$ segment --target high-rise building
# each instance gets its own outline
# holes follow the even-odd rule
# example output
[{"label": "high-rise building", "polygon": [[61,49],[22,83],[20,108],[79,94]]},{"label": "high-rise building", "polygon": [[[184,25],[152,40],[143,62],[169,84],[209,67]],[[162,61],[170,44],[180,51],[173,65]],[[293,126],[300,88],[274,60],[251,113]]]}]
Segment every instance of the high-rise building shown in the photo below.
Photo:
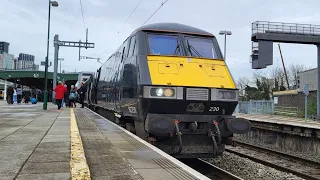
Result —
[{"label": "high-rise building", "polygon": [[36,56],[22,53],[20,53],[18,58],[16,62],[15,61],[16,67],[16,69],[19,70],[35,70],[35,65],[34,63],[35,57]]},{"label": "high-rise building", "polygon": [[6,42],[0,42],[0,54],[2,52],[9,53],[9,47],[10,43]]},{"label": "high-rise building", "polygon": [[14,69],[14,55],[9,54],[5,52],[0,52],[0,69]]}]

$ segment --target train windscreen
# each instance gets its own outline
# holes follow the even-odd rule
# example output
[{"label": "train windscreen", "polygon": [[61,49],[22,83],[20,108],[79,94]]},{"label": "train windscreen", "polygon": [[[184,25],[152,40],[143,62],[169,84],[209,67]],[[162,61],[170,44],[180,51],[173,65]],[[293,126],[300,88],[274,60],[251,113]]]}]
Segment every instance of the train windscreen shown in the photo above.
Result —
[{"label": "train windscreen", "polygon": [[181,46],[179,41],[179,37],[174,35],[162,35],[150,34],[148,35],[149,49],[149,54],[160,55],[171,55],[180,56],[182,55]]},{"label": "train windscreen", "polygon": [[185,39],[187,47],[187,51],[189,52],[191,56],[196,57],[208,58],[213,59],[218,59],[218,57],[214,47],[214,44],[212,39],[196,37],[186,37]]}]

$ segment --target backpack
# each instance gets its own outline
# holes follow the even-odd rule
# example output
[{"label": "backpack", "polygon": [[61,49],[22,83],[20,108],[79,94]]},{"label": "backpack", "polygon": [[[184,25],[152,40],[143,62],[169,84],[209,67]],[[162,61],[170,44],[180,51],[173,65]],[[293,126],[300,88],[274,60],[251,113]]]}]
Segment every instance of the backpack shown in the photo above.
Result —
[{"label": "backpack", "polygon": [[75,93],[71,92],[73,93],[70,93],[69,98],[71,99],[75,99],[76,97]]}]

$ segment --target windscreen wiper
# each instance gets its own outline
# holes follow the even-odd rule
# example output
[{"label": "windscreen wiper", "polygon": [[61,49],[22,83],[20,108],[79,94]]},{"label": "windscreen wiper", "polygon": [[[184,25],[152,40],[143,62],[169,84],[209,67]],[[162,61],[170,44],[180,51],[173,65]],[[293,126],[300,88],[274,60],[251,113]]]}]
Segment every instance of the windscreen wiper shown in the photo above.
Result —
[{"label": "windscreen wiper", "polygon": [[202,57],[200,53],[191,45],[190,45],[188,41],[187,42],[188,48],[192,56],[194,56],[194,53],[193,55],[192,50],[195,52],[198,57]]},{"label": "windscreen wiper", "polygon": [[180,46],[178,42],[175,50],[174,53],[174,55],[178,55],[177,54],[175,54],[180,52]]}]

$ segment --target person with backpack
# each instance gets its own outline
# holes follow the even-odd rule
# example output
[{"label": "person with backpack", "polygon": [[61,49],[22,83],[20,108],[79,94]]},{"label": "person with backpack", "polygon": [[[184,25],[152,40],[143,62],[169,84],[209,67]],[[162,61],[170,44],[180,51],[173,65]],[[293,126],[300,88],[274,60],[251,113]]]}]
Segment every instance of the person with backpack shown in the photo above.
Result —
[{"label": "person with backpack", "polygon": [[77,91],[74,85],[71,85],[71,87],[69,97],[69,101],[70,105],[68,106],[72,107],[76,107],[76,96],[77,98],[76,93]]}]

